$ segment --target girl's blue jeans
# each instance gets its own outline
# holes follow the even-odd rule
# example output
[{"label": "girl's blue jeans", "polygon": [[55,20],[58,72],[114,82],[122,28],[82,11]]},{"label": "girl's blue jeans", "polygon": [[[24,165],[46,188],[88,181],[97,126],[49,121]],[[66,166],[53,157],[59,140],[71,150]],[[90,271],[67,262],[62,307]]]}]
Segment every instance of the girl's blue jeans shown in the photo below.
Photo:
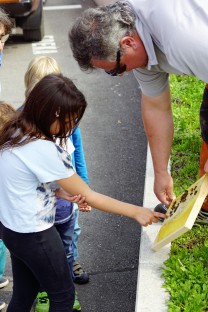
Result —
[{"label": "girl's blue jeans", "polygon": [[73,212],[75,220],[74,231],[73,237],[72,239],[73,253],[74,259],[75,261],[78,257],[78,239],[80,235],[81,231],[81,229],[78,222],[79,216],[79,209],[77,205],[78,204],[74,204],[74,212]]},{"label": "girl's blue jeans", "polygon": [[55,224],[55,228],[56,228],[59,234],[63,244],[69,267],[72,279],[74,278],[73,269],[74,252],[73,247],[72,241],[74,232],[75,220],[75,216],[73,212],[69,220],[63,223],[57,224]]},{"label": "girl's blue jeans", "polygon": [[17,233],[3,226],[3,231],[2,235],[4,243],[9,250],[11,255],[12,268],[13,274],[13,292],[11,300],[8,307],[7,312],[29,312],[40,288],[40,285],[48,294],[50,301],[50,312],[72,312],[72,309],[74,301],[74,287],[65,253],[61,239],[57,231],[54,226],[46,230],[35,233]]}]

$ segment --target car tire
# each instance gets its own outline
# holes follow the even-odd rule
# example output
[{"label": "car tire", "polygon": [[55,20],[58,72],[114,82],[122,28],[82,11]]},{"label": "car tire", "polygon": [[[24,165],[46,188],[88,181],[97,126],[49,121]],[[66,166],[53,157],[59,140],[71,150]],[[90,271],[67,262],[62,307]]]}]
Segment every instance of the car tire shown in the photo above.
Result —
[{"label": "car tire", "polygon": [[42,40],[42,39],[44,35],[44,33],[43,18],[41,24],[40,28],[36,29],[23,29],[23,37],[25,41],[38,41]]},{"label": "car tire", "polygon": [[44,35],[44,27],[43,8],[43,4],[41,0],[40,3],[40,4],[37,10],[32,14],[28,17],[22,28],[23,28],[23,37],[25,41],[41,41]]}]

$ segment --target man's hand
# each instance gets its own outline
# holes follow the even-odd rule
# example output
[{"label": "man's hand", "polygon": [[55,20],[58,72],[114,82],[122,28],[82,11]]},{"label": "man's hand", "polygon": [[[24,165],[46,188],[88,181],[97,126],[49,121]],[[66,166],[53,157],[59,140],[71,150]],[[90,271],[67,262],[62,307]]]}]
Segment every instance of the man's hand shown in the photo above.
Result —
[{"label": "man's hand", "polygon": [[169,206],[172,201],[176,197],[173,191],[173,180],[169,173],[167,172],[163,172],[165,173],[157,174],[155,175],[154,190],[155,194],[160,202],[166,205],[167,206]]}]

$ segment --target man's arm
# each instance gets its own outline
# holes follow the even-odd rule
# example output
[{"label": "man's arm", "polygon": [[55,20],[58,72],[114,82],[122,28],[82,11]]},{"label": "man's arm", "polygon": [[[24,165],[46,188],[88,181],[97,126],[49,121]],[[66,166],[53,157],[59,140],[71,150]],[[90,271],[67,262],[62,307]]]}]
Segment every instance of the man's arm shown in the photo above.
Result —
[{"label": "man's arm", "polygon": [[170,156],[174,130],[172,115],[170,95],[169,85],[162,94],[156,97],[153,97],[142,95],[142,114],[144,126],[149,143],[153,161],[154,171],[155,176],[154,191],[157,197],[160,201],[166,205],[168,205],[174,197],[173,188],[173,183],[172,178],[168,172],[168,163]]}]

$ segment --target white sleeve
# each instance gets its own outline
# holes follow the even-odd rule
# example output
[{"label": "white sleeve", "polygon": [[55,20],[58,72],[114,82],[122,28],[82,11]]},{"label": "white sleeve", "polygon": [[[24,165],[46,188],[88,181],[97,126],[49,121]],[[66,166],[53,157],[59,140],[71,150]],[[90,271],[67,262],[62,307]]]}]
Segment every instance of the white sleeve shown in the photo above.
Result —
[{"label": "white sleeve", "polygon": [[37,140],[25,145],[20,148],[18,148],[13,151],[21,160],[27,167],[37,178],[41,183],[45,183],[55,181],[61,179],[67,178],[73,175],[75,172],[72,165],[70,155],[61,149],[61,147],[58,147],[52,142],[44,140]]}]

